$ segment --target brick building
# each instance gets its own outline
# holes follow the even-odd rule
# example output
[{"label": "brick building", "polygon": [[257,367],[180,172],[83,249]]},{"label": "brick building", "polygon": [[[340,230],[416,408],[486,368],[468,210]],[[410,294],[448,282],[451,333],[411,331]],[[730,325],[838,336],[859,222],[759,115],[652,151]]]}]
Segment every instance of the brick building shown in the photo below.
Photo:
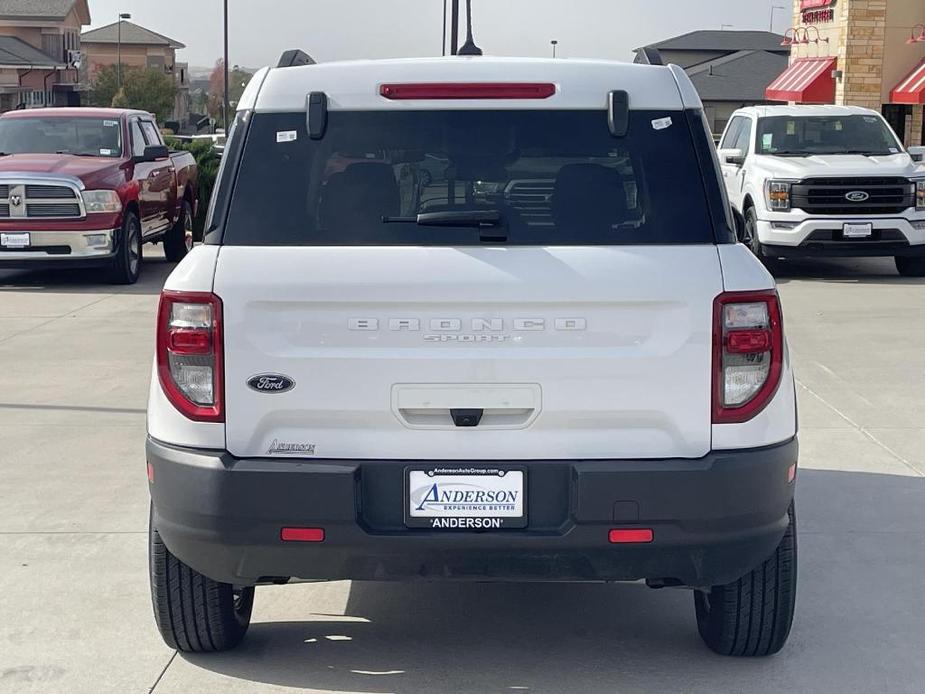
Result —
[{"label": "brick building", "polygon": [[80,91],[82,87],[78,67],[81,59],[80,33],[82,26],[91,23],[87,0],[0,0],[0,112],[23,107],[50,106],[80,106]]},{"label": "brick building", "polygon": [[176,51],[186,47],[183,43],[126,20],[83,32],[81,38],[85,66],[91,78],[95,71],[102,67],[118,64],[120,54],[122,65],[126,68],[148,68],[160,70],[174,77],[177,87],[177,94],[171,119],[184,122],[189,116],[190,89],[187,63],[176,61]]},{"label": "brick building", "polygon": [[793,26],[787,33],[786,42],[792,46],[790,66],[768,86],[766,93],[769,100],[797,103],[829,103],[862,106],[880,110],[908,146],[925,144],[925,0],[794,0]]}]

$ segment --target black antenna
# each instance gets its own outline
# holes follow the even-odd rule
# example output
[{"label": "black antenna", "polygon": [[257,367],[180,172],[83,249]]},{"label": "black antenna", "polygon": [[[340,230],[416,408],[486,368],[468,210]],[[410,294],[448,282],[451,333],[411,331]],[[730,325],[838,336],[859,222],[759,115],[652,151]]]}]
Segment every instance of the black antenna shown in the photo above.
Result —
[{"label": "black antenna", "polygon": [[458,55],[469,56],[479,56],[483,55],[483,51],[474,43],[472,32],[471,0],[466,0],[467,4],[467,38],[465,44],[459,48]]}]

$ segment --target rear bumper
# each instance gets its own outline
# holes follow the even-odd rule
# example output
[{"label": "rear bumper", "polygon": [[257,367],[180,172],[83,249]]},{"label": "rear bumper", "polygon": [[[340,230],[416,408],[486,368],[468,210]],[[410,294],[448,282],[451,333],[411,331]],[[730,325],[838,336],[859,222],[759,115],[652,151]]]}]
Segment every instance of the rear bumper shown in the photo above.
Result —
[{"label": "rear bumper", "polygon": [[[0,248],[0,268],[75,267],[86,267],[104,264],[114,256],[117,229],[101,229],[100,230],[30,231],[30,244],[27,248],[19,249]],[[11,230],[3,233],[16,233]]]},{"label": "rear bumper", "polygon": [[[147,458],[153,469],[153,521],[170,551],[199,572],[221,581],[243,585],[289,578],[313,580],[373,580],[454,579],[488,581],[558,581],[669,580],[696,587],[727,583],[745,574],[772,554],[785,530],[795,485],[788,481],[788,469],[797,462],[797,439],[766,448],[714,452],[700,459],[551,461],[516,462],[527,470],[528,528],[476,532],[405,528],[403,518],[404,471],[409,461],[379,461],[236,459],[226,452],[177,448],[148,439]],[[607,540],[610,528],[652,528],[655,540],[647,545],[613,545]],[[283,526],[323,527],[326,535],[322,543],[289,543],[279,540]]]}]

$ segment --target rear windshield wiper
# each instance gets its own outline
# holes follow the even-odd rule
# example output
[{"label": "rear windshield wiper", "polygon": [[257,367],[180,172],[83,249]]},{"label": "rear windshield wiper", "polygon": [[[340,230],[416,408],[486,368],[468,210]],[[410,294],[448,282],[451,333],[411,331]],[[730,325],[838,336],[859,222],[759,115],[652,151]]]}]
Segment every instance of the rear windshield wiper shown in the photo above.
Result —
[{"label": "rear windshield wiper", "polygon": [[503,216],[499,210],[460,210],[456,211],[444,211],[423,213],[413,216],[383,216],[381,221],[386,224],[393,223],[413,223],[424,226],[470,227],[487,228],[500,226],[503,222]]}]

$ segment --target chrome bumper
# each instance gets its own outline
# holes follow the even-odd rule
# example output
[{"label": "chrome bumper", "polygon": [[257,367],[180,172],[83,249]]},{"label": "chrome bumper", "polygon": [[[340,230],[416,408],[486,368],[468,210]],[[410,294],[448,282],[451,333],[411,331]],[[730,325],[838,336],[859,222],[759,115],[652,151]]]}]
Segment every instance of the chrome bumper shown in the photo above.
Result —
[{"label": "chrome bumper", "polygon": [[[32,261],[52,261],[65,263],[69,261],[103,259],[114,256],[114,243],[116,230],[111,229],[103,230],[75,231],[30,231],[30,246],[22,248],[0,247],[0,265],[5,261],[27,262]],[[3,233],[18,233],[12,231]]]}]

